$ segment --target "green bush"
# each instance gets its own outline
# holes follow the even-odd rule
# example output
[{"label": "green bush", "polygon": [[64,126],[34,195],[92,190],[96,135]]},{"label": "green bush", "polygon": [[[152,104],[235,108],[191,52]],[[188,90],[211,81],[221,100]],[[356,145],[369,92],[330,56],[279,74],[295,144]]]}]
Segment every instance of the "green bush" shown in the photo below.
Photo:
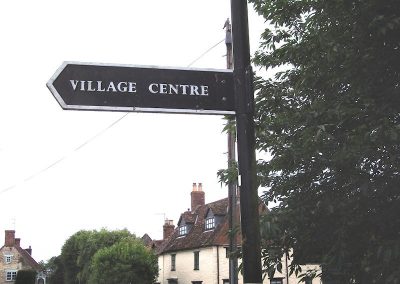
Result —
[{"label": "green bush", "polygon": [[33,270],[19,270],[17,273],[15,284],[35,284],[35,283],[37,272]]}]

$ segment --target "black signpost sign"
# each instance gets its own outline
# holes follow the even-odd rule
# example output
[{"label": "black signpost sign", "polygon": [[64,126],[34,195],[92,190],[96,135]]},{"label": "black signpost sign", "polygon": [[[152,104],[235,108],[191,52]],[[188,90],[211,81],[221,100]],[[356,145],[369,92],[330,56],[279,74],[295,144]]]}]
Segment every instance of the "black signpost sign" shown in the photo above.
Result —
[{"label": "black signpost sign", "polygon": [[234,114],[233,75],[232,70],[202,69],[177,69],[161,67],[101,64],[69,62],[64,62],[47,84],[48,87],[63,109],[86,110],[93,110],[151,112],[189,113],[208,114]]}]

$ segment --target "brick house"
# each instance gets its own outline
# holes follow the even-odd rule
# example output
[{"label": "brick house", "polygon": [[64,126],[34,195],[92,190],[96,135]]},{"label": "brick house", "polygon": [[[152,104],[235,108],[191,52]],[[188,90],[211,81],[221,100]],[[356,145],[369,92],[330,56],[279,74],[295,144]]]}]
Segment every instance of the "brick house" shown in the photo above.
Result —
[{"label": "brick house", "polygon": [[[163,240],[153,241],[147,234],[143,238],[146,244],[154,249],[158,256],[159,272],[157,283],[162,284],[229,284],[229,239],[228,232],[229,228],[228,223],[228,198],[226,198],[205,204],[205,193],[202,189],[202,183],[198,185],[193,183],[193,188],[191,194],[191,209],[181,214],[176,229],[171,220],[166,220],[163,229]],[[275,278],[271,279],[265,278],[263,284],[279,284],[298,283],[299,279],[292,275],[287,279],[286,273],[282,270],[282,274],[276,273]],[[260,201],[260,213],[264,213],[268,210]],[[238,284],[244,283],[242,277],[239,272],[238,279]],[[314,284],[320,283],[320,279],[315,279],[311,282],[307,282]],[[237,244],[241,244],[240,231],[237,237]],[[239,204],[237,204],[236,212],[239,212]]]},{"label": "brick house", "polygon": [[[20,270],[34,270],[38,272],[42,269],[37,262],[31,257],[32,251],[31,247],[25,249],[21,248],[20,244],[21,238],[15,238],[15,230],[5,230],[5,241],[4,245],[0,249],[0,284],[7,284],[14,283],[16,278],[17,272]],[[42,276],[38,276],[36,282],[39,284],[45,284],[45,278]]]}]

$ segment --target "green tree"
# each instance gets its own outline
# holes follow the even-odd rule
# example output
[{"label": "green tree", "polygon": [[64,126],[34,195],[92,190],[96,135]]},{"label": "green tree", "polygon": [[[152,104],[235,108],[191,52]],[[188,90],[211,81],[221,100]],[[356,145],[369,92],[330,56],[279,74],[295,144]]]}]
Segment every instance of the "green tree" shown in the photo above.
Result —
[{"label": "green tree", "polygon": [[265,202],[274,202],[278,205],[263,219],[262,232],[265,241],[263,253],[265,267],[270,274],[282,268],[281,257],[293,247],[291,270],[295,272],[299,264],[312,261],[322,263],[328,274],[333,274],[342,283],[400,283],[400,156],[400,5],[398,0],[250,0],[258,13],[264,17],[269,25],[262,35],[262,46],[253,59],[257,65],[280,70],[273,79],[258,79],[255,84],[256,90],[256,110],[257,149],[272,154],[271,160],[259,161],[259,173],[261,185],[269,189],[264,194]]},{"label": "green tree", "polygon": [[134,238],[127,238],[111,246],[98,250],[93,257],[91,266],[92,270],[88,284],[150,284],[154,283],[158,274],[158,269],[157,256],[149,249],[145,247],[142,241]]},{"label": "green tree", "polygon": [[51,284],[64,284],[64,267],[61,258],[61,256],[57,256],[51,258],[45,263],[41,266],[43,266],[47,276],[46,281],[46,283]]},{"label": "green tree", "polygon": [[82,260],[81,254],[89,240],[90,236],[93,232],[83,230],[76,233],[69,238],[64,244],[61,251],[61,255],[62,264],[64,268],[64,280],[65,284],[78,284],[80,280],[80,273],[83,269]]},{"label": "green tree", "polygon": [[99,250],[110,246],[128,237],[136,237],[127,230],[108,231],[104,229],[98,231],[95,230],[91,231],[87,231],[83,230],[76,233],[69,238],[62,247],[61,257],[64,269],[64,280],[66,284],[78,284],[87,283],[90,275],[90,266],[93,255]]}]

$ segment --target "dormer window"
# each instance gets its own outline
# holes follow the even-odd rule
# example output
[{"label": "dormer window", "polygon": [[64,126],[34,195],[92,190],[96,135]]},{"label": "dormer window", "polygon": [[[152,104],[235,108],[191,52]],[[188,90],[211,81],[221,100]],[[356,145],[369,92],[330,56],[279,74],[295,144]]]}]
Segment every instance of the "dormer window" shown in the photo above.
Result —
[{"label": "dormer window", "polygon": [[205,230],[211,230],[215,228],[215,218],[213,217],[208,217],[210,218],[206,218],[205,223]]},{"label": "dormer window", "polygon": [[183,225],[179,227],[179,232],[178,230],[179,236],[182,236],[187,235],[188,231],[187,226],[185,225]]}]

